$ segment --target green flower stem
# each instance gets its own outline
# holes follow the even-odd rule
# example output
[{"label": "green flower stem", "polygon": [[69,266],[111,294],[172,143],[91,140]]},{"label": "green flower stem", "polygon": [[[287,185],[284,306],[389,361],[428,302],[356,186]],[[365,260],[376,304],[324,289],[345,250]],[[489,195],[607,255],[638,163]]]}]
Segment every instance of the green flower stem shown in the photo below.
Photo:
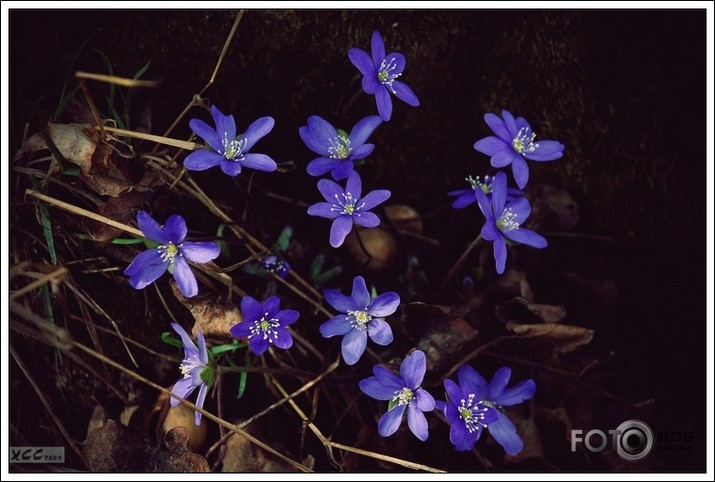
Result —
[{"label": "green flower stem", "polygon": [[460,257],[451,268],[443,281],[438,295],[438,299],[441,299],[444,292],[447,287],[462,265],[475,248],[479,242],[482,238],[480,233],[472,242],[463,253]]}]

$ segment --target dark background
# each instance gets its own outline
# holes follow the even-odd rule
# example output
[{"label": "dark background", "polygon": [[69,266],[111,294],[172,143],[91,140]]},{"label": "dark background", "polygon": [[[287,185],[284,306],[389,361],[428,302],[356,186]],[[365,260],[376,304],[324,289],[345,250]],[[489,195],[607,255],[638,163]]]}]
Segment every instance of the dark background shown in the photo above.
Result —
[{"label": "dark background", "polygon": [[[257,116],[272,115],[277,127],[257,148],[280,161],[296,161],[297,172],[272,188],[283,195],[315,202],[313,181],[304,173],[304,164],[313,158],[296,133],[309,115],[318,114],[348,131],[362,116],[375,113],[374,99],[360,92],[360,77],[346,55],[351,46],[368,49],[371,32],[379,28],[389,51],[401,51],[408,60],[403,78],[419,96],[422,105],[416,110],[396,100],[392,121],[382,125],[371,139],[378,146],[368,162],[372,167],[364,179],[372,187],[390,188],[394,198],[428,214],[446,203],[445,191],[464,187],[465,175],[489,173],[488,160],[471,149],[475,140],[490,134],[481,116],[506,109],[529,120],[540,138],[556,138],[567,146],[563,160],[531,168],[531,182],[562,186],[574,195],[582,215],[575,233],[610,237],[614,242],[551,240],[555,252],[549,266],[589,273],[592,279],[617,280],[619,303],[602,313],[579,313],[579,299],[569,299],[568,282],[548,283],[548,273],[536,272],[534,281],[542,301],[567,304],[570,314],[583,317],[596,331],[595,346],[615,352],[613,363],[618,370],[617,392],[628,400],[656,399],[650,423],[655,431],[693,431],[693,450],[660,454],[663,471],[701,471],[705,464],[705,10],[531,11],[329,11],[249,10],[244,17],[208,98],[237,118],[239,131]],[[151,108],[152,133],[162,133],[210,76],[236,14],[228,11],[58,11],[16,10],[10,11],[11,153],[12,159],[27,120],[33,133],[54,109],[73,57],[78,55],[73,70],[107,72],[97,48],[111,60],[116,74],[130,77],[150,58],[151,66],[144,78],[162,80],[161,88],[137,95],[137,105]],[[482,223],[474,214],[450,213],[425,222],[432,233],[449,233],[456,248],[473,238]],[[185,124],[173,136],[189,136]],[[230,186],[217,183],[217,196]]]}]

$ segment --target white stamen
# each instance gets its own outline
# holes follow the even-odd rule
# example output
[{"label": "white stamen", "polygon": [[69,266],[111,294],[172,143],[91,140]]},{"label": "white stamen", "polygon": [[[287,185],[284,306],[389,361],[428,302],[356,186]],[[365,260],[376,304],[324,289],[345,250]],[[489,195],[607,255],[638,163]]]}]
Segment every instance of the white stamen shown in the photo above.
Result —
[{"label": "white stamen", "polygon": [[365,330],[368,322],[372,319],[372,317],[367,310],[360,310],[358,311],[348,311],[347,314],[352,316],[356,319],[351,322],[353,328],[360,330]]},{"label": "white stamen", "polygon": [[250,333],[248,337],[249,339],[257,335],[261,336],[264,340],[268,340],[270,344],[279,336],[276,328],[280,326],[280,321],[275,318],[268,319],[268,313],[265,313],[261,319],[255,321],[249,329]]},{"label": "white stamen", "polygon": [[513,139],[512,144],[514,150],[520,154],[529,153],[533,152],[536,148],[540,147],[538,143],[534,143],[536,133],[532,132],[530,128],[526,127],[522,127],[517,134],[517,136]]},{"label": "white stamen", "polygon": [[497,227],[502,231],[511,231],[517,229],[519,229],[520,225],[516,220],[517,215],[513,212],[511,208],[506,208],[496,222]]}]

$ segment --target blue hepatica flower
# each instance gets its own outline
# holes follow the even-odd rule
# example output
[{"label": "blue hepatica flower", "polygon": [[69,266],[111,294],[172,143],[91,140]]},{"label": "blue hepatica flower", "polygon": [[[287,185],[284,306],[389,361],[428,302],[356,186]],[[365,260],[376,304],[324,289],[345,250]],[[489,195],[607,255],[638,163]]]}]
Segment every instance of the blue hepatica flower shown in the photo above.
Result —
[{"label": "blue hepatica flower", "polygon": [[406,409],[408,425],[413,434],[420,440],[425,441],[428,437],[428,424],[423,412],[432,411],[435,407],[435,400],[428,392],[420,387],[426,371],[426,357],[422,351],[417,350],[405,358],[400,367],[400,376],[396,375],[382,366],[376,365],[373,369],[374,376],[361,380],[359,384],[361,390],[369,396],[378,400],[390,400],[388,411],[380,419],[378,425],[378,431],[381,436],[386,437],[395,433],[401,424],[403,415]]},{"label": "blue hepatica flower", "polygon": [[256,142],[270,132],[274,125],[274,119],[270,117],[262,117],[253,122],[243,134],[237,136],[235,120],[232,115],[225,116],[216,106],[211,106],[211,112],[216,125],[216,129],[211,128],[204,121],[197,119],[192,119],[188,122],[192,130],[208,144],[210,148],[197,150],[188,155],[184,162],[184,167],[189,170],[202,171],[219,165],[222,171],[231,176],[239,175],[243,167],[269,172],[276,170],[277,166],[275,160],[264,154],[248,153]]},{"label": "blue hepatica flower", "polygon": [[[203,408],[208,389],[212,386],[215,380],[215,364],[208,353],[204,337],[200,330],[198,334],[198,349],[187,333],[179,324],[171,323],[172,327],[181,338],[184,350],[184,358],[179,366],[183,377],[174,384],[171,393],[185,399],[198,387],[199,391],[195,405]],[[200,425],[202,414],[196,410],[195,415],[195,425]],[[179,402],[178,398],[170,397],[170,406],[177,406]]]},{"label": "blue hepatica flower", "polygon": [[156,280],[169,268],[182,294],[186,297],[194,297],[198,292],[197,281],[186,260],[198,263],[207,263],[220,255],[220,247],[214,242],[190,242],[184,241],[187,233],[187,229],[184,219],[179,215],[169,216],[164,229],[144,211],[139,211],[137,215],[138,227],[147,239],[160,245],[145,251],[137,255],[129,266],[125,269],[124,274],[130,276],[130,285],[136,289],[142,289]]},{"label": "blue hepatica flower", "polygon": [[492,186],[491,200],[482,190],[474,190],[479,206],[486,219],[481,231],[481,235],[485,240],[493,242],[494,256],[496,263],[496,271],[500,274],[504,272],[507,254],[505,238],[515,242],[541,249],[547,246],[547,240],[540,235],[521,226],[530,215],[531,207],[528,200],[524,197],[517,198],[507,204],[507,183],[506,176],[502,171],[495,176]]},{"label": "blue hepatica flower", "polygon": [[271,296],[263,304],[248,295],[241,300],[241,310],[244,320],[230,328],[231,335],[236,338],[248,338],[249,345],[252,351],[258,355],[262,354],[272,345],[282,349],[289,349],[293,343],[292,335],[285,327],[294,323],[299,317],[299,313],[294,310],[280,310],[280,299],[276,296]]},{"label": "blue hepatica flower", "polygon": [[319,202],[310,206],[307,211],[309,215],[322,217],[334,220],[330,232],[330,245],[336,248],[342,245],[346,236],[351,232],[353,223],[369,228],[374,228],[380,224],[379,218],[369,210],[387,200],[391,194],[389,190],[374,190],[361,198],[362,183],[357,171],[352,171],[348,176],[345,189],[333,181],[326,179],[321,179],[317,185],[319,190],[327,202]]},{"label": "blue hepatica flower", "polygon": [[[474,177],[468,176],[465,180],[469,183],[471,187],[463,189],[455,190],[448,192],[448,196],[456,197],[451,206],[456,209],[461,209],[477,202],[475,191],[479,189],[485,193],[489,198],[491,195],[494,177],[486,175],[482,180],[479,176]],[[523,196],[523,192],[519,190],[511,188],[507,188],[506,200],[510,201],[520,196]]]},{"label": "blue hepatica flower", "polygon": [[506,367],[500,368],[489,384],[472,366],[464,365],[458,370],[459,385],[450,380],[445,380],[444,384],[448,399],[445,403],[438,403],[451,425],[450,439],[458,451],[471,450],[485,427],[510,456],[517,455],[523,448],[523,442],[518,434],[515,426],[501,409],[503,407],[516,405],[533,397],[536,387],[533,379],[523,381],[510,388],[506,388],[512,371]]},{"label": "blue hepatica flower", "polygon": [[312,176],[321,176],[330,170],[334,180],[341,180],[347,177],[354,168],[354,161],[366,158],[374,149],[374,145],[365,143],[372,133],[382,121],[379,116],[368,116],[359,121],[353,128],[349,135],[341,130],[337,130],[329,123],[317,115],[308,118],[307,126],[300,127],[299,133],[306,146],[321,156],[311,161],[307,167],[307,172]]},{"label": "blue hepatica flower", "polygon": [[509,111],[503,109],[502,114],[503,119],[492,113],[488,113],[484,117],[485,121],[496,135],[477,140],[473,147],[478,151],[491,156],[491,165],[496,168],[502,168],[511,164],[514,178],[519,188],[523,189],[527,184],[529,176],[529,169],[525,159],[533,161],[550,161],[562,158],[564,145],[556,141],[550,140],[535,141],[536,134],[532,130],[528,122],[522,117],[514,118]]},{"label": "blue hepatica flower", "polygon": [[286,278],[291,268],[290,264],[277,255],[272,254],[263,258],[259,263],[259,267],[271,273],[274,273],[284,279]]},{"label": "blue hepatica flower", "polygon": [[395,79],[401,76],[406,64],[405,57],[399,53],[394,53],[385,54],[385,48],[383,40],[379,32],[375,31],[372,36],[371,46],[372,50],[372,57],[364,50],[357,48],[351,48],[348,53],[351,61],[363,75],[362,86],[365,93],[375,96],[379,115],[385,122],[391,119],[392,107],[391,93],[409,105],[414,106],[419,106],[419,100],[412,90],[404,83]]},{"label": "blue hepatica flower", "polygon": [[385,346],[393,341],[393,334],[389,324],[383,319],[396,311],[400,303],[399,295],[394,292],[386,292],[371,300],[365,281],[360,275],[354,278],[351,297],[344,295],[336,290],[326,289],[323,293],[328,303],[343,314],[338,315],[323,323],[320,327],[321,334],[327,338],[338,335],[343,335],[342,346],[342,354],[345,361],[348,365],[353,365],[359,360],[366,348],[368,335],[376,344]]}]

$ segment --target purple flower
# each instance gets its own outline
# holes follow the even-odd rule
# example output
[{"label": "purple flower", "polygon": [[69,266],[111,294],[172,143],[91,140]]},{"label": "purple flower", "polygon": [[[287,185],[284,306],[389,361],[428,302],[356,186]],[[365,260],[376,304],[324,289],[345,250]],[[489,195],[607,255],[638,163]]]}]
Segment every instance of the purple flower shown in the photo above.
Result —
[{"label": "purple flower", "polygon": [[488,428],[490,433],[509,455],[517,455],[523,448],[523,442],[518,434],[515,426],[502,410],[502,407],[515,405],[533,397],[536,387],[533,379],[523,381],[510,388],[506,388],[512,371],[506,367],[500,368],[489,384],[472,366],[464,365],[458,371],[459,386],[450,380],[445,380],[444,384],[448,399],[446,403],[439,403],[451,425],[450,439],[458,451],[471,450],[484,428]]},{"label": "purple flower", "polygon": [[506,204],[507,197],[506,176],[503,172],[498,172],[493,181],[491,199],[481,190],[475,190],[480,209],[487,219],[480,233],[484,239],[493,242],[494,255],[496,263],[496,271],[500,274],[504,272],[507,254],[505,238],[515,242],[541,249],[547,246],[547,240],[540,235],[530,230],[520,227],[529,216],[531,211],[529,201],[524,197],[517,198]]},{"label": "purple flower", "polygon": [[[479,176],[474,177],[470,176],[464,179],[472,186],[468,188],[450,191],[448,195],[458,198],[451,204],[454,209],[460,209],[477,202],[477,198],[475,194],[476,189],[481,189],[489,198],[491,195],[494,176],[487,176],[483,178],[483,182]],[[506,200],[510,201],[520,196],[523,196],[523,192],[519,190],[511,188],[507,188]]]},{"label": "purple flower", "polygon": [[[172,327],[181,338],[184,349],[184,358],[180,365],[180,369],[183,377],[174,384],[171,393],[185,399],[198,387],[200,387],[196,402],[197,407],[203,408],[208,389],[212,386],[215,380],[215,365],[208,352],[203,334],[199,330],[198,337],[198,349],[185,330],[179,324],[171,323]],[[200,425],[202,413],[195,411],[195,425]],[[178,398],[170,397],[170,405],[176,407],[179,403]]]},{"label": "purple flower", "polygon": [[406,64],[405,57],[399,53],[390,53],[386,55],[384,43],[379,32],[375,31],[372,36],[372,57],[364,50],[357,48],[351,48],[348,53],[351,61],[359,70],[363,74],[362,85],[364,92],[370,95],[374,94],[380,116],[385,122],[391,119],[392,107],[391,93],[406,103],[412,106],[419,106],[419,100],[410,87],[396,79],[401,76]]},{"label": "purple flower", "polygon": [[249,151],[257,141],[269,133],[274,125],[274,119],[270,117],[262,117],[253,122],[243,134],[237,136],[235,120],[232,115],[226,116],[215,106],[211,106],[211,112],[216,125],[215,130],[199,119],[190,119],[189,124],[191,129],[209,145],[211,149],[202,149],[195,151],[188,155],[184,162],[184,167],[189,170],[202,171],[220,165],[222,171],[231,176],[239,175],[243,167],[269,172],[273,171],[277,168],[276,161],[264,154],[249,153]]},{"label": "purple flower", "polygon": [[519,188],[523,189],[526,185],[529,177],[529,170],[525,159],[536,161],[550,161],[562,158],[564,145],[556,141],[550,140],[545,140],[538,142],[534,142],[536,134],[532,130],[528,122],[522,117],[514,118],[509,111],[503,109],[502,114],[503,120],[493,113],[489,113],[484,116],[485,121],[496,135],[477,140],[473,147],[478,151],[491,156],[491,165],[496,168],[503,168],[511,163],[514,178]]},{"label": "purple flower", "polygon": [[282,278],[285,279],[287,275],[291,268],[290,264],[286,261],[276,255],[269,255],[262,259],[259,264],[260,268],[271,273],[275,273]]},{"label": "purple flower", "polygon": [[147,239],[160,245],[145,251],[137,255],[129,266],[124,270],[124,274],[130,276],[130,285],[136,289],[142,289],[157,279],[168,269],[173,275],[182,294],[186,297],[194,297],[198,292],[197,281],[186,260],[204,264],[220,255],[220,247],[214,242],[184,242],[187,233],[187,229],[184,219],[179,215],[169,216],[164,229],[144,211],[139,211],[137,215],[138,227]]},{"label": "purple flower", "polygon": [[328,303],[343,314],[335,316],[320,326],[320,332],[326,338],[338,335],[344,335],[341,346],[343,358],[348,365],[353,365],[359,360],[366,348],[368,335],[376,343],[383,346],[390,344],[393,340],[393,334],[389,324],[384,321],[384,317],[391,315],[396,311],[400,303],[399,295],[394,292],[386,292],[371,300],[365,281],[361,276],[356,276],[353,282],[353,288],[351,296],[345,296],[336,290],[326,289],[323,293]]},{"label": "purple flower", "polygon": [[391,194],[389,190],[374,190],[361,198],[362,183],[357,171],[352,171],[348,176],[345,190],[332,180],[322,179],[317,184],[319,190],[327,202],[319,202],[310,206],[307,211],[309,215],[322,217],[334,220],[330,231],[330,245],[336,248],[342,245],[346,236],[350,233],[353,223],[369,228],[374,228],[380,224],[379,218],[369,210],[387,200]]},{"label": "purple flower", "polygon": [[417,350],[405,358],[400,367],[400,376],[396,375],[382,366],[376,365],[373,369],[374,376],[361,380],[359,384],[361,390],[369,396],[378,400],[390,400],[388,410],[380,419],[378,425],[378,431],[381,436],[386,437],[395,433],[401,424],[403,414],[407,409],[407,419],[409,428],[418,439],[425,441],[428,437],[428,424],[423,412],[432,411],[435,407],[435,400],[426,390],[419,388],[423,380],[426,369],[426,357],[422,351]]},{"label": "purple flower", "polygon": [[354,161],[363,159],[371,153],[375,146],[371,144],[366,144],[367,139],[382,121],[379,116],[368,116],[359,121],[353,128],[349,136],[345,131],[337,130],[330,124],[319,116],[312,116],[308,118],[307,126],[300,127],[299,133],[306,146],[321,156],[310,162],[307,167],[307,172],[312,176],[320,176],[330,171],[335,180],[341,180],[347,177],[354,167]]},{"label": "purple flower", "polygon": [[271,344],[286,350],[292,346],[293,340],[290,333],[285,327],[297,321],[299,314],[296,310],[280,310],[280,299],[276,296],[271,296],[263,304],[248,295],[241,300],[241,311],[244,321],[233,326],[230,330],[231,335],[236,338],[248,338],[249,345],[252,351],[259,355],[265,352]]}]

